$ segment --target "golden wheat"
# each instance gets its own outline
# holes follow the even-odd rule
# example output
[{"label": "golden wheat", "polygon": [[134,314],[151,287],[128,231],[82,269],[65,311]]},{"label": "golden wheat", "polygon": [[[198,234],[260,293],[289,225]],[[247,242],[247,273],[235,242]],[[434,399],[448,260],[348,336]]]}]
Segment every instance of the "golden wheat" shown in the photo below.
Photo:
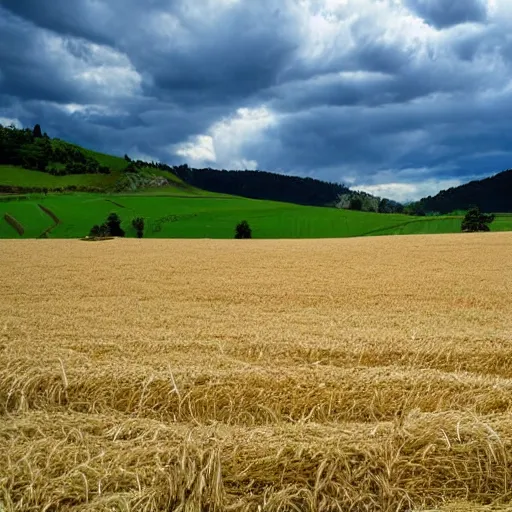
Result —
[{"label": "golden wheat", "polygon": [[161,511],[354,511],[445,510],[450,512],[506,510],[512,507],[512,373],[511,234],[472,234],[332,240],[249,241],[117,240],[87,244],[80,241],[17,240],[0,242],[0,511]]}]

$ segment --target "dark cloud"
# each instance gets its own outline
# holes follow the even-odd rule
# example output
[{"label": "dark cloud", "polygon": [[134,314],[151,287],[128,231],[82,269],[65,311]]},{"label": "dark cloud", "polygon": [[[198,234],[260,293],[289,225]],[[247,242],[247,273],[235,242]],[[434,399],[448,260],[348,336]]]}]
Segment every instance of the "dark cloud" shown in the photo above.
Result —
[{"label": "dark cloud", "polygon": [[47,58],[43,43],[37,33],[35,34],[29,24],[18,21],[8,13],[0,9],[0,68],[3,79],[0,83],[1,92],[5,94],[11,94],[24,98],[34,95],[43,100],[55,100],[70,101],[73,93],[73,88],[67,87],[65,83],[57,83],[54,72],[58,72],[58,69],[53,69]]},{"label": "dark cloud", "polygon": [[1,0],[0,4],[13,13],[33,23],[37,26],[51,30],[61,34],[79,37],[102,44],[107,43],[115,44],[115,33],[110,33],[105,29],[107,23],[111,22],[110,9],[106,6],[101,9],[94,8],[106,5],[102,2],[93,3],[86,0],[53,0],[45,5],[37,0]]},{"label": "dark cloud", "polygon": [[486,21],[487,17],[487,0],[407,0],[405,4],[429,23],[438,28],[444,28],[463,23],[472,22],[482,23]]},{"label": "dark cloud", "polygon": [[399,197],[433,192],[436,186],[509,167],[510,138],[507,128],[512,102],[512,61],[507,19],[512,19],[507,0],[497,0],[493,11],[483,1],[403,0],[402,7],[394,1],[352,0],[338,4],[330,0],[297,1],[199,0],[192,3],[185,0],[55,0],[44,5],[32,0],[0,0],[0,118],[28,125],[40,122],[49,133],[102,151],[155,158],[175,164],[186,159],[193,165],[209,165],[222,168],[251,166],[288,173],[292,172],[389,191]]}]

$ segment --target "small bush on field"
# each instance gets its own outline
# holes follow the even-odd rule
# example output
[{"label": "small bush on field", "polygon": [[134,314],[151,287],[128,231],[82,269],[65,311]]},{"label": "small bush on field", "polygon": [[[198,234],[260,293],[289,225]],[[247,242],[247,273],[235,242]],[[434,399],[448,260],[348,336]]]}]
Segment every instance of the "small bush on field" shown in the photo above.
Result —
[{"label": "small bush on field", "polygon": [[252,230],[249,225],[247,221],[244,220],[237,225],[235,231],[235,239],[251,239],[252,237]]},{"label": "small bush on field", "polygon": [[91,229],[89,235],[89,236],[94,237],[105,237],[109,236],[108,228],[105,223],[101,225],[94,225]]},{"label": "small bush on field", "polygon": [[143,238],[144,230],[144,219],[140,217],[136,218],[132,220],[132,225],[136,231],[138,239],[139,238]]},{"label": "small bush on field", "polygon": [[490,231],[489,225],[493,222],[495,218],[495,214],[488,214],[482,213],[478,207],[474,207],[469,210],[465,216],[460,229],[464,232],[477,232],[482,231],[486,232]]}]

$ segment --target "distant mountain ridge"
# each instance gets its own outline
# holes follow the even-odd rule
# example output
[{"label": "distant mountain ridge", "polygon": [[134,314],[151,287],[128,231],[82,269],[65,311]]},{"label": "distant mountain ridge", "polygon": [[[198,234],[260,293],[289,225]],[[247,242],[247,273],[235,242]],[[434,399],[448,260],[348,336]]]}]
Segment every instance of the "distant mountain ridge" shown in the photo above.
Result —
[{"label": "distant mountain ridge", "polygon": [[478,206],[483,212],[508,213],[512,212],[512,170],[509,169],[490,177],[469,182],[462,185],[444,190],[433,196],[428,196],[415,203],[415,208],[423,210],[425,212],[437,212],[443,214],[449,213],[456,210],[466,210],[473,206]]}]

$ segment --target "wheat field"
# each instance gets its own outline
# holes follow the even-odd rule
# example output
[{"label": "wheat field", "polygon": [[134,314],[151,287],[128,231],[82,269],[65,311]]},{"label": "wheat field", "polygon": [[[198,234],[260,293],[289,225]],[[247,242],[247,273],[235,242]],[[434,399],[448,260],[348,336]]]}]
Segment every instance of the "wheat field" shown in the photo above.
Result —
[{"label": "wheat field", "polygon": [[478,234],[322,240],[255,241],[116,240],[93,243],[59,240],[9,240],[0,243],[0,511],[266,511],[442,511],[507,510],[512,509],[512,234]]}]

